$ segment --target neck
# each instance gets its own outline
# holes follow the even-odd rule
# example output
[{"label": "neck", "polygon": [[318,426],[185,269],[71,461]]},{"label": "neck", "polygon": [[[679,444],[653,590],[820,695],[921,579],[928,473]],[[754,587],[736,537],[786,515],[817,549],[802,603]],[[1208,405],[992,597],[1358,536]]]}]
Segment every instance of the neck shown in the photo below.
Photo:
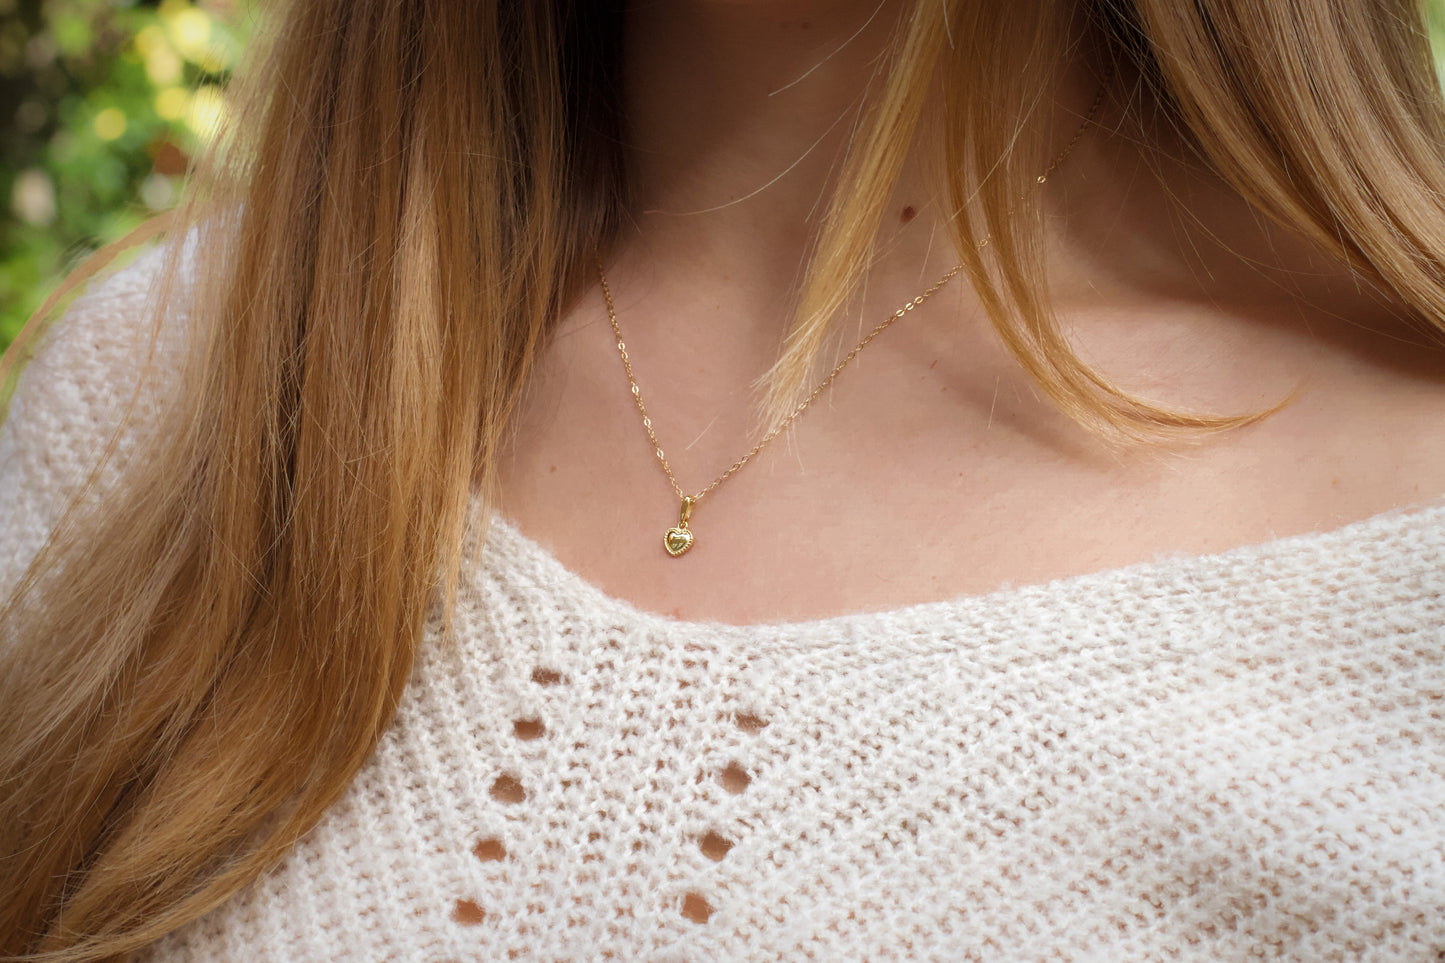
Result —
[{"label": "neck", "polygon": [[774,289],[793,285],[869,81],[876,70],[902,5],[896,0],[816,0],[762,5],[706,0],[639,4],[628,15],[626,87],[630,156],[638,237],[650,252],[666,251]]},{"label": "neck", "polygon": [[[801,274],[868,87],[879,79],[892,33],[911,6],[906,0],[799,0],[763,4],[718,0],[637,3],[628,13],[625,80],[630,176],[634,189],[633,227],[617,250],[614,270],[621,290],[638,283],[662,296],[673,285],[709,300],[714,292],[737,313],[728,326],[736,337],[738,324],[777,336],[786,327]],[[917,143],[896,187],[878,242],[880,254],[869,275],[859,320],[886,313],[957,263],[937,185],[924,176],[929,164]],[[1063,91],[1057,119],[1063,143],[1094,92],[1085,79],[1080,90]],[[770,355],[778,342],[764,338]]]}]

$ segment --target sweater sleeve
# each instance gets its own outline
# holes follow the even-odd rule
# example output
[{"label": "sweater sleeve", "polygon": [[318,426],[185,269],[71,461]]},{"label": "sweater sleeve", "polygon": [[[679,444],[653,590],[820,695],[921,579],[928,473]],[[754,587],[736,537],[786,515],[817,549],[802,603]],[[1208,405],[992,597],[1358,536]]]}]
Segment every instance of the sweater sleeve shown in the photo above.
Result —
[{"label": "sweater sleeve", "polygon": [[[184,263],[157,339],[152,340],[156,287],[167,250],[153,245],[121,269],[93,283],[43,335],[33,358],[24,366],[6,419],[0,426],[0,600],[11,591],[98,464],[97,486],[85,495],[87,504],[103,500],[152,431],[179,363],[179,347],[187,322]],[[114,457],[103,459],[113,438],[115,442]]]}]

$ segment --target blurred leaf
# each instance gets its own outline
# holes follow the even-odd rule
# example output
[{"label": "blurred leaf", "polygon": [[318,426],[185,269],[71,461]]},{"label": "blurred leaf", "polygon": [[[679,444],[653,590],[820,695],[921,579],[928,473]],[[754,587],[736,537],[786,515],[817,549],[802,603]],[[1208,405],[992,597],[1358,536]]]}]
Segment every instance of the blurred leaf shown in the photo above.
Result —
[{"label": "blurred leaf", "polygon": [[249,38],[256,14],[248,2],[167,0],[0,0],[0,106],[0,184],[0,350],[5,349],[46,295],[85,254],[118,237],[175,199],[180,176],[199,145],[207,122],[224,110],[215,97]]}]

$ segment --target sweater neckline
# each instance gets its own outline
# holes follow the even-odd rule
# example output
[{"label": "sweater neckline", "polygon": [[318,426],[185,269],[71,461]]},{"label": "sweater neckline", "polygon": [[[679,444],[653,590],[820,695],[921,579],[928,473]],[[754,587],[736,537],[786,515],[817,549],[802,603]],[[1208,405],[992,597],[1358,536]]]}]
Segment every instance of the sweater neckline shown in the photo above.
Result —
[{"label": "sweater neckline", "polygon": [[1315,577],[1356,566],[1361,558],[1351,550],[1374,544],[1390,551],[1421,535],[1434,532],[1445,541],[1445,495],[1428,503],[1389,510],[1338,526],[1200,554],[1164,553],[1139,562],[1020,585],[1005,585],[993,590],[887,608],[862,610],[809,619],[743,623],[682,619],[642,608],[625,599],[610,594],[566,566],[545,547],[524,533],[515,521],[494,512],[485,536],[483,568],[520,578],[545,594],[560,595],[574,607],[604,615],[614,622],[673,635],[785,635],[797,638],[832,638],[889,627],[896,630],[938,625],[939,621],[975,616],[987,611],[1025,608],[1089,596],[1110,594],[1126,587],[1155,595],[1166,594],[1188,584],[1243,574],[1249,568],[1276,569],[1280,562]]}]

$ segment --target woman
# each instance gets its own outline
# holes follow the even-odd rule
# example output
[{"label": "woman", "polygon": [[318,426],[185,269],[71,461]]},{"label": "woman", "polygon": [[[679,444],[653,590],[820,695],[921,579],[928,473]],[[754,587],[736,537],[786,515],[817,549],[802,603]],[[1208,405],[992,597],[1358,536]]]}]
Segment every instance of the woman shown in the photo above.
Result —
[{"label": "woman", "polygon": [[[0,714],[3,950],[74,961],[141,952],[148,959],[1431,959],[1445,944],[1445,741],[1441,718],[1444,492],[1445,115],[1414,0],[1087,0],[583,4],[292,0],[232,133],[205,168],[173,242],[80,301],[26,375],[6,428],[7,664]],[[746,387],[767,375],[760,422]]]}]

